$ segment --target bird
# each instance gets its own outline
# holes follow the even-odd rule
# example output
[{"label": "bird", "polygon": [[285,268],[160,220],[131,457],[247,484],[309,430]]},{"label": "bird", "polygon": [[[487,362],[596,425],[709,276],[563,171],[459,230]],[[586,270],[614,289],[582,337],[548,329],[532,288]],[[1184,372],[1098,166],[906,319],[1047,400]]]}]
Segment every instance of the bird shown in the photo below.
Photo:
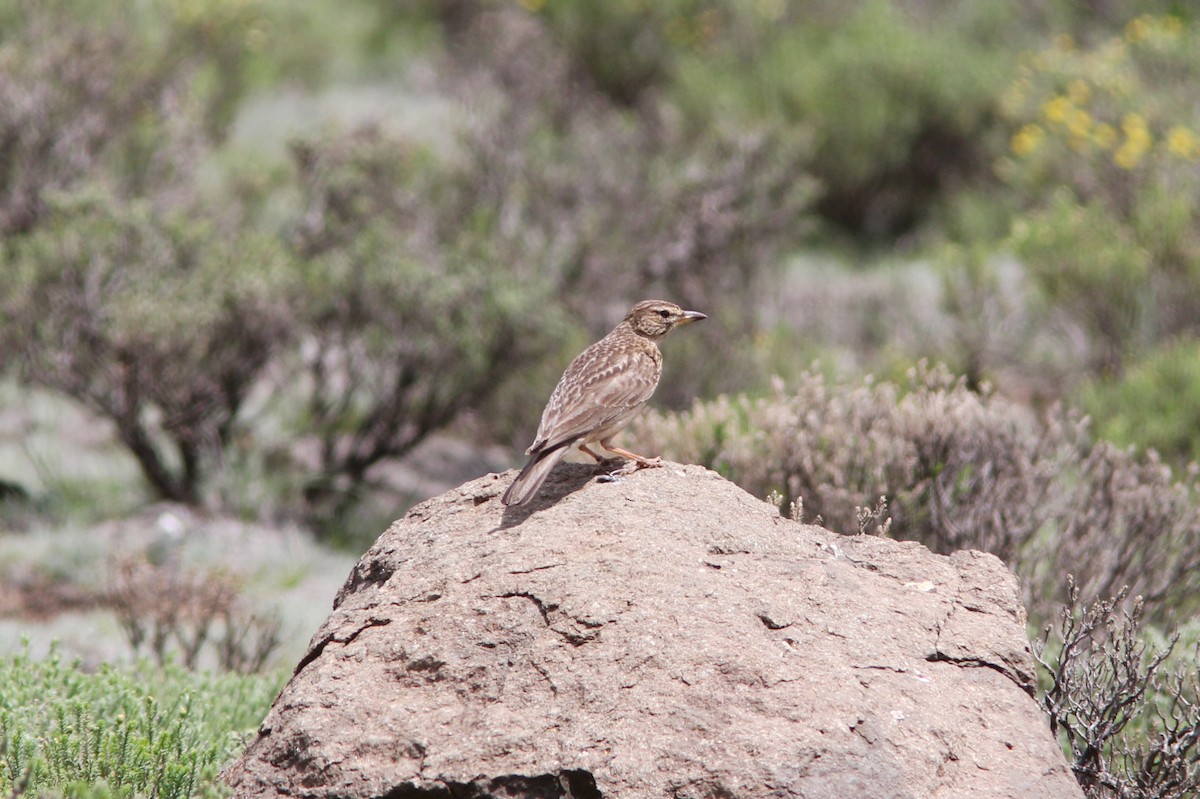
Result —
[{"label": "bird", "polygon": [[634,305],[619,324],[603,338],[588,347],[570,363],[552,393],[543,413],[533,444],[526,451],[530,459],[501,498],[505,506],[523,505],[532,500],[553,468],[573,445],[602,464],[605,459],[588,447],[597,442],[603,449],[629,460],[633,470],[660,465],[662,460],[646,458],[611,444],[611,439],[639,413],[653,394],[661,377],[662,355],[657,342],[674,328],[708,318],[702,312],[685,310],[675,303],[662,300],[644,300]]}]

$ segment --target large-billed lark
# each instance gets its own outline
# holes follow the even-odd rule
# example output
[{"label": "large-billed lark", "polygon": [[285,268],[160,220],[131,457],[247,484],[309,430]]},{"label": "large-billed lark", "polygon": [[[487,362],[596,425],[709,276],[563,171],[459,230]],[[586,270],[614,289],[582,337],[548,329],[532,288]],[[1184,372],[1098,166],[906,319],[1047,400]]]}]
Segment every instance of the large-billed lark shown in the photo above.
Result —
[{"label": "large-billed lark", "polygon": [[612,445],[610,439],[640,412],[655,390],[661,376],[662,355],[656,342],[675,327],[707,318],[703,313],[684,310],[674,303],[658,300],[646,300],[634,305],[621,323],[602,339],[587,348],[571,362],[553,392],[545,409],[534,441],[527,451],[530,460],[502,497],[504,505],[522,505],[533,498],[553,468],[574,444],[598,462],[605,460],[587,446],[597,441],[603,449],[630,460],[634,469],[659,465],[660,461],[646,458]]}]

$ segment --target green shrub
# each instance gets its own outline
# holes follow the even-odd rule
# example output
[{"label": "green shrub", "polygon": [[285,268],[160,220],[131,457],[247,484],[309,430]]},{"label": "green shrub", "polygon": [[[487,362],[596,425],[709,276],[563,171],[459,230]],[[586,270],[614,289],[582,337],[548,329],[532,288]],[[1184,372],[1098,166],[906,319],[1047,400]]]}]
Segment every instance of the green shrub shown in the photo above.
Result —
[{"label": "green shrub", "polygon": [[204,478],[235,431],[240,409],[261,373],[290,334],[286,302],[288,276],[278,244],[193,208],[170,208],[144,200],[126,200],[101,190],[59,196],[36,230],[7,244],[2,262],[7,276],[0,288],[0,343],[15,354],[20,376],[30,384],[55,390],[80,402],[111,423],[158,497],[191,503],[201,501]]},{"label": "green shrub", "polygon": [[728,119],[777,120],[782,124],[811,131],[814,147],[807,169],[821,182],[822,194],[817,209],[825,219],[862,240],[891,240],[925,224],[932,209],[965,181],[986,178],[986,134],[1002,89],[1008,54],[977,36],[949,13],[913,14],[889,2],[856,2],[820,9],[803,9],[784,3],[758,3],[718,17],[723,27],[710,37],[702,51],[679,62],[676,95],[697,124],[720,126]]},{"label": "green shrub", "polygon": [[1081,407],[1093,417],[1097,435],[1120,445],[1154,449],[1169,462],[1181,465],[1200,460],[1200,341],[1192,337],[1185,337],[1155,349],[1145,356],[1130,363],[1120,378],[1096,379],[1084,385],[1081,395]]},{"label": "green shrub", "polygon": [[1000,175],[1017,191],[1027,211],[1015,220],[1010,244],[1023,261],[1051,312],[1061,314],[1083,331],[1091,345],[1091,368],[1102,375],[1118,375],[1127,357],[1136,356],[1165,339],[1196,331],[1200,314],[1200,124],[1200,113],[1191,99],[1200,72],[1200,32],[1177,17],[1140,16],[1128,23],[1123,34],[1083,48],[1064,35],[1054,46],[1027,58],[1005,96],[1003,107],[1011,126],[1010,154],[997,164]]},{"label": "green shrub", "polygon": [[299,402],[294,414],[295,436],[314,438],[320,461],[307,468],[304,490],[315,522],[327,526],[354,505],[373,468],[383,460],[401,456],[466,410],[480,407],[514,374],[543,354],[562,319],[553,308],[550,287],[521,281],[501,244],[492,241],[492,208],[471,206],[472,186],[440,167],[431,154],[373,128],[295,146],[300,214],[293,228],[293,256],[304,287],[295,297],[294,320],[301,344],[294,384]]},{"label": "green shrub", "polygon": [[678,56],[692,48],[702,47],[705,40],[715,34],[726,3],[703,0],[670,0],[648,4],[635,0],[575,0],[566,3],[535,0],[524,5],[540,14],[580,74],[585,75],[604,94],[619,104],[632,106],[646,99],[649,92],[660,89],[670,81]]},{"label": "green shrub", "polygon": [[1011,242],[1016,252],[1028,266],[1030,277],[1051,309],[1064,313],[1086,331],[1091,351],[1091,371],[1114,374],[1128,351],[1147,346],[1154,337],[1149,327],[1156,312],[1146,288],[1154,270],[1150,255],[1103,205],[1081,205],[1065,190],[1057,192],[1044,208],[1028,213],[1015,224]]},{"label": "green shrub", "polygon": [[170,666],[160,670],[143,664],[133,668],[103,667],[89,674],[78,662],[68,663],[52,652],[46,659],[35,660],[26,653],[0,659],[0,791],[9,796],[36,796],[58,792],[70,795],[156,797],[219,796],[216,771],[240,751],[265,714],[282,681],[280,675],[202,675]]},{"label": "green shrub", "polygon": [[[0,43],[0,166],[0,234],[27,232],[38,224],[51,195],[102,178],[121,196],[142,194],[176,180],[178,171],[187,171],[208,144],[222,139],[243,95],[263,76],[265,60],[261,57],[288,11],[268,0],[175,3],[155,1],[134,5],[93,0],[4,1],[0,6],[4,36]],[[303,61],[290,44],[304,38],[296,25],[282,43],[293,68]]]},{"label": "green shrub", "polygon": [[214,148],[221,142],[243,95],[260,79],[260,52],[287,11],[275,1],[120,4],[51,0],[45,3],[9,2],[0,7],[6,31],[0,50],[0,191],[0,261],[6,277],[0,287],[0,341],[5,369],[14,371],[29,385],[56,391],[79,402],[111,423],[157,496],[192,503],[202,500],[206,481],[234,433],[244,401],[287,333],[281,300],[286,296],[279,243],[257,231],[254,182],[222,181],[215,168]]}]

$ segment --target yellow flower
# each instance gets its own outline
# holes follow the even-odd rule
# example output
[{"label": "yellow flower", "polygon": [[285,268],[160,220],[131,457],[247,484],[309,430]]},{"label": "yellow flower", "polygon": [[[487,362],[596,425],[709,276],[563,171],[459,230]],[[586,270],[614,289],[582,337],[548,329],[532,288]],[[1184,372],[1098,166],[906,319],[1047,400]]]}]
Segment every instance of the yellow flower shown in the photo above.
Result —
[{"label": "yellow flower", "polygon": [[1167,148],[1172,155],[1189,160],[1200,158],[1200,140],[1194,132],[1183,126],[1173,126],[1167,134]]},{"label": "yellow flower", "polygon": [[1136,43],[1145,39],[1149,33],[1151,18],[1145,15],[1130,21],[1126,26],[1125,31],[1125,39],[1131,43]]},{"label": "yellow flower", "polygon": [[1092,122],[1092,118],[1088,112],[1082,109],[1076,108],[1072,108],[1067,116],[1066,125],[1069,131],[1074,137],[1081,138],[1086,138],[1090,130]]},{"label": "yellow flower", "polygon": [[1127,113],[1122,120],[1122,129],[1128,137],[1134,137],[1147,132],[1147,124],[1145,119],[1141,114],[1135,113]]},{"label": "yellow flower", "polygon": [[1080,78],[1072,81],[1068,86],[1067,95],[1071,102],[1080,105],[1086,104],[1090,97],[1090,87],[1088,83]]},{"label": "yellow flower", "polygon": [[1127,170],[1132,169],[1137,165],[1143,155],[1127,142],[1117,150],[1113,157],[1113,161],[1117,166]]},{"label": "yellow flower", "polygon": [[1111,149],[1116,145],[1118,138],[1118,134],[1116,130],[1112,125],[1105,123],[1100,123],[1093,128],[1092,133],[1092,139],[1097,146],[1105,150]]},{"label": "yellow flower", "polygon": [[1145,125],[1144,119],[1136,114],[1128,114],[1122,122],[1122,128],[1125,134],[1125,140],[1113,156],[1114,163],[1124,169],[1131,169],[1137,165],[1152,145],[1152,137]]},{"label": "yellow flower", "polygon": [[1179,17],[1168,15],[1162,19],[1161,23],[1163,31],[1167,36],[1173,38],[1177,36],[1182,32],[1183,24]]},{"label": "yellow flower", "polygon": [[1042,109],[1043,116],[1049,121],[1055,123],[1061,123],[1066,119],[1068,111],[1073,108],[1071,101],[1067,97],[1059,95],[1055,97],[1043,104]]},{"label": "yellow flower", "polygon": [[1075,50],[1075,43],[1073,37],[1068,34],[1058,34],[1054,40],[1054,47],[1062,51],[1069,52]]},{"label": "yellow flower", "polygon": [[1011,141],[1012,152],[1019,157],[1024,157],[1034,152],[1040,145],[1044,137],[1044,131],[1040,126],[1031,123],[1025,125],[1014,134]]}]

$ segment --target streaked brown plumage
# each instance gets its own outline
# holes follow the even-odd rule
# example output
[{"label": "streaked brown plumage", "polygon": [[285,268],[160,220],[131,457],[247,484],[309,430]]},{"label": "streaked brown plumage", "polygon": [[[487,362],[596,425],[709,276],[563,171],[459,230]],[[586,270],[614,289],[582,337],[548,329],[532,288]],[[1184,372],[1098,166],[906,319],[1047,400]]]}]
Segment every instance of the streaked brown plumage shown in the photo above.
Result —
[{"label": "streaked brown plumage", "polygon": [[658,463],[611,445],[609,440],[640,412],[655,390],[661,376],[662,356],[656,342],[676,326],[707,318],[703,313],[684,310],[674,303],[657,300],[647,300],[634,305],[622,322],[601,340],[591,345],[571,362],[554,390],[544,411],[534,443],[527,450],[530,460],[502,497],[504,505],[521,505],[531,500],[556,464],[574,444],[599,462],[604,460],[587,445],[598,442],[604,449],[633,461],[636,469]]}]

